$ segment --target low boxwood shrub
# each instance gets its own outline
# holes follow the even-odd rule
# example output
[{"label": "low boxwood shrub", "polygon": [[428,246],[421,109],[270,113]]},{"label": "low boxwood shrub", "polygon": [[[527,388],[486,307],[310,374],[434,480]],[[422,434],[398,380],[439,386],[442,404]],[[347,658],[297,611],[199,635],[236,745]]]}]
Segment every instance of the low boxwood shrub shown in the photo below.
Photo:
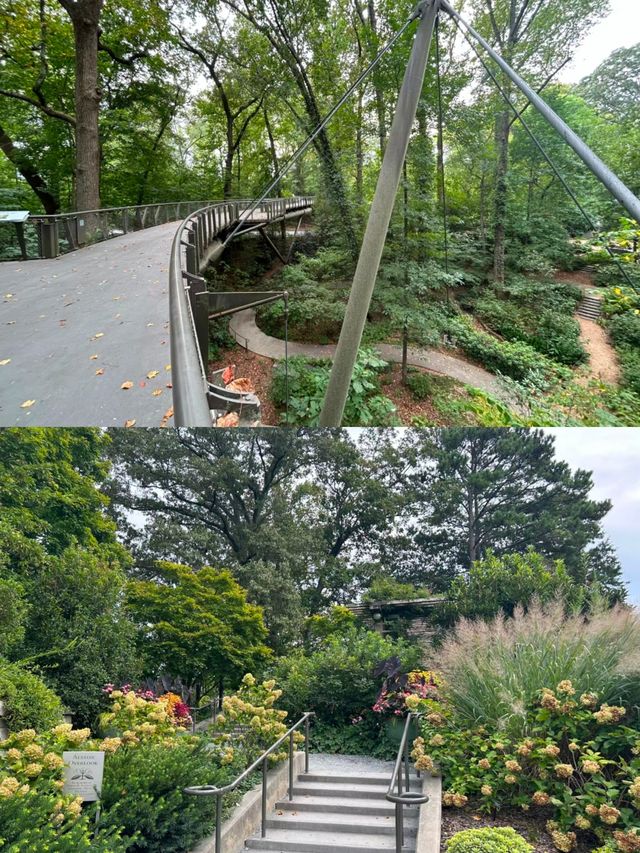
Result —
[{"label": "low boxwood shrub", "polygon": [[466,830],[457,833],[447,841],[447,853],[531,853],[534,849],[528,842],[511,827],[497,827]]},{"label": "low boxwood shrub", "polygon": [[48,687],[41,678],[18,663],[10,663],[0,658],[0,700],[5,704],[5,720],[10,731],[32,728],[37,729],[45,729],[54,725],[62,719],[62,703],[56,693]]}]

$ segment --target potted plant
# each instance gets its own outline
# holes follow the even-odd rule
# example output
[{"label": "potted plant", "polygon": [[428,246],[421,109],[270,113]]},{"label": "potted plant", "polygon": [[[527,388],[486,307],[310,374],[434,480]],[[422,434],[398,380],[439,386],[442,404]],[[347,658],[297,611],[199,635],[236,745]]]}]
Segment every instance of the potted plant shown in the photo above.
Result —
[{"label": "potted plant", "polygon": [[[377,677],[386,676],[373,707],[374,712],[385,716],[385,726],[387,735],[392,742],[399,744],[404,730],[406,716],[408,712],[407,697],[416,696],[422,700],[437,700],[439,683],[434,673],[426,671],[403,672],[400,658],[394,656],[378,664],[374,672]],[[410,742],[419,735],[417,720],[413,719],[409,732]]]}]

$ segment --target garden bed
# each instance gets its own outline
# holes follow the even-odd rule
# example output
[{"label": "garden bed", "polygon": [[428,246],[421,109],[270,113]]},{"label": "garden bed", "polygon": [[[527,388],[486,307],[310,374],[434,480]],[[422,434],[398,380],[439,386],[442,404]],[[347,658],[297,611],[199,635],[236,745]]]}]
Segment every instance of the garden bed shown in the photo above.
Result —
[{"label": "garden bed", "polygon": [[[500,815],[492,816],[475,811],[471,808],[465,809],[447,809],[443,811],[442,821],[441,852],[446,853],[446,846],[447,840],[460,831],[471,829],[479,829],[487,827],[512,827],[528,841],[534,847],[534,853],[558,853],[545,827],[546,821],[551,818],[551,813],[541,813],[537,814],[525,813],[516,809],[501,811]],[[579,843],[574,853],[589,853],[593,848],[589,845]]]}]

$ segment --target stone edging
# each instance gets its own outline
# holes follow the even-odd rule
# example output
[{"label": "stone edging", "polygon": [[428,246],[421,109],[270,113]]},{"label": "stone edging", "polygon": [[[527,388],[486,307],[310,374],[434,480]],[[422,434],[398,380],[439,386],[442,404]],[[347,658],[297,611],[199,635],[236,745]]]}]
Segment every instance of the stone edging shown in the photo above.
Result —
[{"label": "stone edging", "polygon": [[[262,784],[260,783],[244,795],[222,827],[222,848],[225,853],[238,853],[244,848],[245,842],[259,828],[261,820],[261,796]],[[267,811],[270,812],[276,801],[285,796],[288,789],[288,761],[285,761],[269,772],[267,779]],[[201,840],[191,853],[215,853],[215,834]],[[295,752],[294,757],[294,780],[302,772],[304,765],[304,752]],[[211,797],[212,809],[214,804]]]}]

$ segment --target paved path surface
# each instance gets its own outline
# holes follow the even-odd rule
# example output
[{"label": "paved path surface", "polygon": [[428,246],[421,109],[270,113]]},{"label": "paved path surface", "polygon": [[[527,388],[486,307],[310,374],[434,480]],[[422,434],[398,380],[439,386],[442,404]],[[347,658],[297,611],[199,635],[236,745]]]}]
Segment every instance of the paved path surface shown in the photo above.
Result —
[{"label": "paved path surface", "polygon": [[[423,349],[409,348],[408,357],[409,365],[426,369],[432,372],[447,376],[465,384],[479,389],[508,403],[514,404],[499,379],[482,368],[434,349]],[[230,332],[240,344],[256,354],[275,359],[284,359],[285,349],[284,341],[267,335],[256,326],[254,309],[248,309],[232,316],[229,326]],[[289,355],[303,355],[315,358],[332,358],[336,348],[335,345],[318,345],[289,342]],[[379,344],[375,348],[386,361],[398,363],[402,362],[402,349],[398,346]]]},{"label": "paved path surface", "polygon": [[[0,425],[96,426],[121,426],[134,419],[137,426],[159,426],[172,403],[170,368],[168,270],[171,241],[178,226],[177,221],[113,239],[52,260],[0,263]],[[128,391],[120,389],[124,382],[134,383]],[[157,371],[156,377],[146,378],[151,371]],[[22,403],[33,401],[31,405],[21,409]]]}]

